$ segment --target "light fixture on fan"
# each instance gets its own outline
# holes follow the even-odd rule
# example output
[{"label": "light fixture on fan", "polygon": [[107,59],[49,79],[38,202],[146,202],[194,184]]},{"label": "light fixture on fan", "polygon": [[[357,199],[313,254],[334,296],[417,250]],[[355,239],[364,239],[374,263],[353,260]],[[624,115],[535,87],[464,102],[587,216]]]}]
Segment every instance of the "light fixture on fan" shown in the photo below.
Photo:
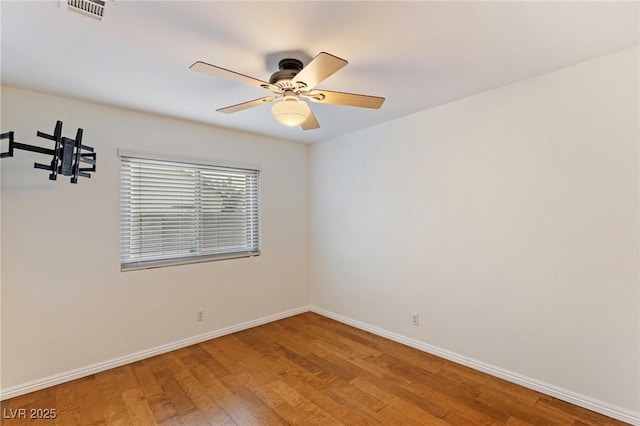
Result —
[{"label": "light fixture on fan", "polygon": [[288,126],[296,126],[302,124],[309,117],[311,110],[305,101],[300,100],[294,95],[286,94],[283,100],[274,104],[272,108],[272,112],[275,118],[281,123]]}]

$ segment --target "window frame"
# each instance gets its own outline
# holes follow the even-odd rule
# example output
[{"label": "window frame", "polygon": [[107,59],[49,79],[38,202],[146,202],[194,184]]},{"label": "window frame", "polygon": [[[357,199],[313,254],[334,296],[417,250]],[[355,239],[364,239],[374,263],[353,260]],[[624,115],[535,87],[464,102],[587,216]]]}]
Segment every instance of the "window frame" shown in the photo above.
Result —
[{"label": "window frame", "polygon": [[[119,148],[117,152],[120,161],[120,199],[119,203],[120,209],[120,267],[122,272],[127,271],[165,267],[215,261],[259,256],[261,252],[261,230],[260,197],[261,167],[254,164],[247,164],[220,160],[204,159],[193,157],[157,153]],[[234,171],[249,171],[255,174],[256,197],[250,201],[255,204],[256,212],[255,222],[257,243],[255,250],[240,251],[211,254],[203,254],[192,256],[185,256],[161,259],[142,260],[125,262],[123,250],[126,243],[123,229],[125,223],[123,218],[124,208],[123,190],[124,180],[124,157],[135,159],[174,163],[174,165],[184,164],[188,167],[209,167],[223,169],[230,169]]]}]

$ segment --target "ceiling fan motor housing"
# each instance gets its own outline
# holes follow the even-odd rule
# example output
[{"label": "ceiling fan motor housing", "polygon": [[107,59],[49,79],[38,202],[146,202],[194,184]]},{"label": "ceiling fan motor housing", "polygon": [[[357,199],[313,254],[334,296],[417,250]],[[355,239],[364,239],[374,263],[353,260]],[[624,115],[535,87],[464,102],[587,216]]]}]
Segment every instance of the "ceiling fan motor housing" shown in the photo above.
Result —
[{"label": "ceiling fan motor housing", "polygon": [[303,67],[303,63],[297,59],[289,58],[284,58],[279,63],[279,71],[277,71],[270,77],[269,84],[276,84],[283,80],[291,80],[301,71]]}]

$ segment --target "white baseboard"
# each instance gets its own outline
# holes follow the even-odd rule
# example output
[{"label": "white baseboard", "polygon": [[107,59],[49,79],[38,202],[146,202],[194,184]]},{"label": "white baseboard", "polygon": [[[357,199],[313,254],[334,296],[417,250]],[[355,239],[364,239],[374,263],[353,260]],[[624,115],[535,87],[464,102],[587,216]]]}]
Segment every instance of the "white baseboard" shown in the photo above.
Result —
[{"label": "white baseboard", "polygon": [[258,326],[309,311],[309,305],[298,308],[216,330],[145,350],[73,370],[4,389],[0,390],[0,400],[4,400],[77,379],[84,377],[137,361],[165,353],[226,335]]},{"label": "white baseboard", "polygon": [[640,413],[635,412],[625,409],[546,383],[479,361],[409,338],[396,333],[349,318],[315,306],[311,306],[311,311],[354,327],[417,349],[505,380],[545,394],[604,415],[635,425],[640,425]]}]

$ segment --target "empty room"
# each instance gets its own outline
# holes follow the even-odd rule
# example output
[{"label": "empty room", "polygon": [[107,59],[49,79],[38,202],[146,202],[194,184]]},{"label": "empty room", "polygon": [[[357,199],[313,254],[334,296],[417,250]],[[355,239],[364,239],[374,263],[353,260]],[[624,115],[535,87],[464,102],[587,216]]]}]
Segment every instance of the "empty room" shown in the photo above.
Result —
[{"label": "empty room", "polygon": [[640,425],[640,1],[537,2],[246,1],[1,0],[0,5],[1,145],[0,422],[4,425]]}]

